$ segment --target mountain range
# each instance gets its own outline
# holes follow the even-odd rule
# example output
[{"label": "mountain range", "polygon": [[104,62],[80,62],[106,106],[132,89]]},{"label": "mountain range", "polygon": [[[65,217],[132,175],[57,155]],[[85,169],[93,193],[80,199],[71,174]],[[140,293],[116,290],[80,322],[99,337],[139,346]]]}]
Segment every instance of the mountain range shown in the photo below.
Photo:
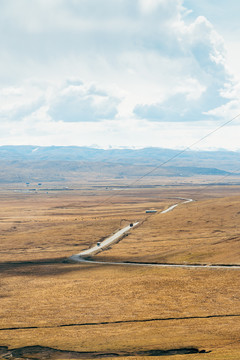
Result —
[{"label": "mountain range", "polygon": [[119,179],[124,178],[137,178],[149,173],[149,176],[188,177],[199,175],[231,175],[238,176],[240,171],[240,152],[224,151],[202,151],[180,150],[157,148],[129,149],[111,149],[107,150],[88,147],[66,146],[52,146],[46,147],[30,146],[0,146],[0,183],[6,183],[42,181],[63,181],[76,180],[81,177],[87,179],[88,177],[96,179],[113,178]]}]

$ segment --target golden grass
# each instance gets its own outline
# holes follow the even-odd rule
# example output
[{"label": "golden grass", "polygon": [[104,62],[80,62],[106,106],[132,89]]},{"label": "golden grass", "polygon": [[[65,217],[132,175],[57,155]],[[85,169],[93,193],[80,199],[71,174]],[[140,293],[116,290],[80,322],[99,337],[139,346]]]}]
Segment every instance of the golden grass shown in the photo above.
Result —
[{"label": "golden grass", "polygon": [[145,222],[123,241],[116,245],[110,250],[97,256],[98,259],[121,261],[122,260],[148,262],[218,264],[240,264],[240,248],[239,244],[240,238],[240,196],[215,199],[203,200],[180,205],[171,212],[164,214],[150,215]]},{"label": "golden grass", "polygon": [[[50,347],[53,343],[55,348],[76,351],[97,351],[114,352],[131,350],[135,351],[157,349],[169,349],[193,346],[211,351],[210,353],[197,355],[192,355],[173,357],[175,359],[239,359],[239,328],[235,321],[215,320],[209,320],[191,321],[183,321],[178,323],[174,321],[165,322],[164,324],[154,323],[148,323],[143,326],[136,324],[102,325],[96,326],[89,329],[89,327],[63,328],[59,329],[25,330],[26,331],[5,332],[2,337],[5,344],[10,342],[9,339],[18,347],[24,342],[24,344],[40,343]],[[226,354],[232,355],[232,357],[226,358]],[[231,330],[227,330],[228,326]]]},{"label": "golden grass", "polygon": [[[193,346],[215,352],[229,347],[228,343],[234,343],[233,348],[239,349],[239,317],[225,317],[225,315],[240,315],[239,299],[240,295],[238,270],[197,270],[169,269],[110,266],[58,264],[36,266],[23,264],[16,267],[2,269],[1,286],[1,328],[22,327],[39,327],[39,329],[0,331],[0,344],[14,348],[22,346],[39,345],[67,350],[84,351],[125,351],[155,349],[164,349]],[[81,324],[94,323],[99,325],[60,327],[60,325]],[[167,318],[175,318],[180,320],[163,320]],[[205,318],[218,315],[223,317]],[[100,325],[102,321],[110,324]],[[178,319],[186,317],[190,319]],[[156,320],[143,322],[152,319]]]},{"label": "golden grass", "polygon": [[205,316],[219,314],[234,314],[240,311],[239,301],[240,292],[239,287],[238,270],[168,269],[111,266],[58,264],[47,265],[22,265],[2,268],[1,287],[2,300],[1,298],[1,327],[44,326],[55,326],[72,323],[73,319],[77,323],[128,320],[192,316]]},{"label": "golden grass", "polygon": [[0,216],[1,221],[0,226],[0,234],[1,238],[0,249],[0,254],[4,255],[4,260],[25,260],[41,258],[47,258],[56,256],[65,257],[89,247],[100,239],[109,235],[118,228],[126,223],[122,219],[127,218],[129,222],[137,218],[141,219],[144,215],[144,204],[134,202],[124,205],[107,204],[100,206],[96,204],[102,201],[103,197],[86,196],[73,192],[65,194],[31,194],[27,195],[19,194],[10,195],[6,197],[0,196],[1,203]]},{"label": "golden grass", "polygon": [[[173,359],[239,360],[240,352],[239,332],[240,324],[240,279],[238,270],[153,268],[122,266],[70,264],[60,262],[65,257],[78,252],[110,234],[126,222],[145,219],[144,210],[149,207],[162,210],[177,201],[173,199],[163,199],[173,196],[173,189],[132,190],[113,199],[108,203],[95,207],[96,203],[104,199],[104,192],[90,196],[76,192],[28,195],[18,194],[1,194],[0,288],[1,292],[0,329],[13,328],[38,327],[31,329],[0,330],[0,345],[12,348],[34,345],[47,346],[64,350],[113,352],[179,348],[192,346],[213,351],[206,354],[172,356]],[[95,258],[142,261],[239,263],[238,230],[238,206],[240,198],[234,197],[218,198],[222,190],[217,188],[213,198],[183,205],[164,215],[158,214],[150,217],[137,229],[110,250]],[[191,197],[191,189],[174,189],[175,196]],[[235,194],[238,189],[230,187],[229,194]],[[228,195],[225,187],[223,195]],[[144,359],[138,356],[129,358]],[[79,325],[93,323],[96,325]]]}]

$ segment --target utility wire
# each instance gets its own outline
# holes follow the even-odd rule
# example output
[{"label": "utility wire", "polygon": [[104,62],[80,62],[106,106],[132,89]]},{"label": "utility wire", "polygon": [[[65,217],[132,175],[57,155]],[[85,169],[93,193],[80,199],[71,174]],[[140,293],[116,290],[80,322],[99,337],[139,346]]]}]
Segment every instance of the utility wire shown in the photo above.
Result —
[{"label": "utility wire", "polygon": [[162,162],[151,170],[130,183],[123,188],[115,192],[114,194],[107,197],[102,201],[96,204],[96,206],[102,205],[119,194],[126,189],[129,188],[137,183],[154,172],[161,167],[165,165],[181,155],[210,136],[232,122],[239,117],[240,117],[240,112],[239,114],[227,121],[222,124],[213,130],[202,137],[198,140],[194,142],[190,145],[177,153],[168,159]]},{"label": "utility wire", "polygon": [[201,186],[201,189],[197,190],[192,194],[198,194],[203,191],[210,187],[214,184],[216,184],[222,181],[228,177],[232,175],[236,174],[240,172],[240,168],[239,168],[235,170],[214,181],[210,184],[208,184]]}]

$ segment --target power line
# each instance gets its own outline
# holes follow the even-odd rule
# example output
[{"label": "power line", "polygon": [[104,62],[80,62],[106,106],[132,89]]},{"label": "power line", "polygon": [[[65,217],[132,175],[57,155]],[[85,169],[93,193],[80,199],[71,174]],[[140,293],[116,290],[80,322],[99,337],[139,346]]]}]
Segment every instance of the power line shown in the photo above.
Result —
[{"label": "power line", "polygon": [[114,194],[107,197],[102,201],[96,204],[96,206],[98,206],[105,203],[119,194],[126,189],[129,188],[137,183],[154,172],[161,167],[167,164],[184,153],[189,150],[193,147],[212,135],[213,134],[232,122],[239,117],[240,117],[240,112],[239,114],[227,121],[222,124],[202,137],[198,140],[194,142],[168,159],[162,162],[151,170],[146,173],[130,183],[123,188],[115,192]]},{"label": "power line", "polygon": [[229,173],[218,179],[214,181],[210,184],[203,185],[201,188],[202,189],[197,190],[192,194],[198,194],[207,188],[211,187],[214,184],[216,184],[222,181],[228,177],[232,175],[237,174],[239,171],[240,173],[240,168],[236,169],[230,173]]}]

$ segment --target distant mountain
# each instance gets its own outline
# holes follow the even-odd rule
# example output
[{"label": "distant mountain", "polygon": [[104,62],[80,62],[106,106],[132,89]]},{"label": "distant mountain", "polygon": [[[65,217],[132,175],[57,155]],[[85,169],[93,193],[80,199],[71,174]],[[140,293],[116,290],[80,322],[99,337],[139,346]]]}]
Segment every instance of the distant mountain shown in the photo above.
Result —
[{"label": "distant mountain", "polygon": [[[107,150],[84,147],[70,146],[52,146],[48,147],[26,146],[0,146],[0,183],[11,182],[30,182],[39,181],[43,182],[52,181],[63,181],[76,180],[80,178],[87,180],[90,177],[96,179],[114,178],[118,179],[125,178],[136,178],[151,172],[150,176],[187,177],[199,175],[228,175],[233,172],[239,173],[235,170],[240,168],[240,153],[227,151],[186,151],[182,153],[178,150],[165,149],[159,148],[147,148],[135,150],[131,149],[113,149]],[[157,168],[152,172],[155,167]]]},{"label": "distant mountain", "polygon": [[190,163],[193,166],[203,165],[209,167],[214,166],[221,167],[223,166],[225,170],[234,168],[232,167],[240,164],[240,152],[224,151],[193,151],[189,150],[185,151],[159,148],[146,148],[134,150],[132,149],[112,149],[106,150],[87,147],[69,146],[52,146],[48,147],[26,146],[0,146],[0,160],[30,160],[37,161],[41,160],[66,161],[99,161],[131,163],[134,161],[135,164],[154,164],[166,161],[173,158],[170,165],[178,166],[179,164],[188,166]]}]

